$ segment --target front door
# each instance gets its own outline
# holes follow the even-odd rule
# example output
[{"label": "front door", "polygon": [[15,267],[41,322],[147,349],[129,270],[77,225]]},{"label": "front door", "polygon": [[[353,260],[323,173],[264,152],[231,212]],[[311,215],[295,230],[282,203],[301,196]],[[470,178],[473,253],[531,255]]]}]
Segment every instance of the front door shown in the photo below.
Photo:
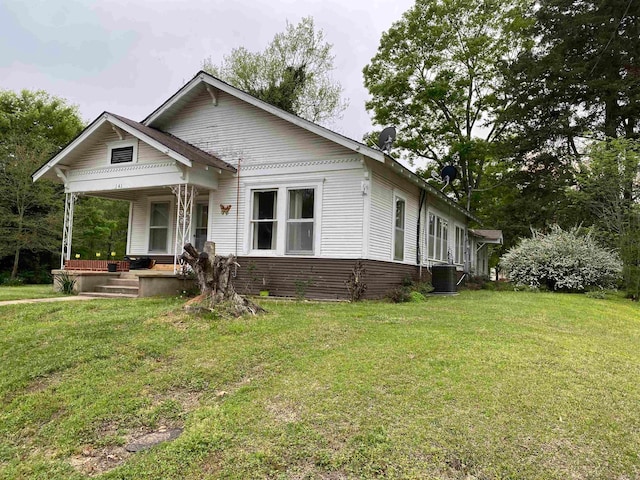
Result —
[{"label": "front door", "polygon": [[207,241],[208,225],[208,203],[196,203],[195,214],[195,231],[194,235],[195,239],[195,247],[198,251],[202,251],[204,247],[204,243]]}]

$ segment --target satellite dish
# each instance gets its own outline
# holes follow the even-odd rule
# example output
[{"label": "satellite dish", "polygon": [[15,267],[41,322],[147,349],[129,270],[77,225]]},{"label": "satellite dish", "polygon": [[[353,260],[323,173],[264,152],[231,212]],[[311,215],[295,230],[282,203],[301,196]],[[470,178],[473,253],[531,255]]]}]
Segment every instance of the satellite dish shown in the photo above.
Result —
[{"label": "satellite dish", "polygon": [[444,167],[441,171],[440,175],[443,180],[448,183],[451,183],[457,176],[457,170],[454,165],[449,165]]},{"label": "satellite dish", "polygon": [[396,137],[396,129],[393,127],[387,127],[379,134],[378,146],[381,150],[388,153]]},{"label": "satellite dish", "polygon": [[449,165],[444,167],[441,171],[440,176],[442,180],[446,183],[441,190],[441,193],[457,176],[457,169],[453,165]]}]

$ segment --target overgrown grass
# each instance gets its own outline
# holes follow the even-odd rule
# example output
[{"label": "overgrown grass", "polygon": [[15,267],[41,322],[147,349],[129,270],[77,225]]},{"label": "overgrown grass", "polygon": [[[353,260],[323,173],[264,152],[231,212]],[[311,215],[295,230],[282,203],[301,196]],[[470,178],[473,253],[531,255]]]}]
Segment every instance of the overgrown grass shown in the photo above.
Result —
[{"label": "overgrown grass", "polygon": [[[635,478],[640,477],[640,308],[621,299],[599,300],[583,296],[543,293],[474,291],[455,297],[429,298],[427,302],[396,305],[370,302],[351,304],[268,302],[269,315],[231,320],[185,316],[177,300],[164,299],[0,306],[0,479],[80,479],[95,474],[104,479],[299,478],[584,479]],[[122,455],[122,445],[136,435],[162,426],[185,428],[179,439],[134,455]]]},{"label": "overgrown grass", "polygon": [[63,295],[59,292],[54,292],[52,284],[40,284],[38,285],[0,286],[0,301],[19,300],[25,299],[48,298],[60,296]]}]

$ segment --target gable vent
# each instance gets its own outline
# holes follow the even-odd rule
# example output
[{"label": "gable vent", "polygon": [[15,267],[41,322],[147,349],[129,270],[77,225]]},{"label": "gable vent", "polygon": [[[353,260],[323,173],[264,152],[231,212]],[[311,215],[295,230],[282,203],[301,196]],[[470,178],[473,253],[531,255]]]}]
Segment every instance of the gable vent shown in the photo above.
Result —
[{"label": "gable vent", "polygon": [[133,160],[133,146],[129,146],[127,147],[115,148],[111,150],[111,163],[114,164],[132,162]]}]

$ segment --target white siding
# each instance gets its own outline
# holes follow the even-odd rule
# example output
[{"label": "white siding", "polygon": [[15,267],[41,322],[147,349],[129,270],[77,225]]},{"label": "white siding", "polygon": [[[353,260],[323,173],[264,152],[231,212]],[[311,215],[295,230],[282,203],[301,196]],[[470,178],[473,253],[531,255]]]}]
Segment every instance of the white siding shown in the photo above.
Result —
[{"label": "white siding", "polygon": [[257,164],[325,160],[353,155],[352,151],[307,131],[223,92],[218,95],[218,105],[214,106],[208,93],[204,89],[162,128],[172,134],[235,165],[240,157],[244,164]]},{"label": "white siding", "polygon": [[[252,189],[260,189],[283,188],[282,192],[286,191],[286,186],[318,186],[317,201],[319,205],[320,218],[316,218],[316,228],[320,228],[320,246],[316,249],[319,256],[335,258],[360,258],[362,249],[362,229],[364,200],[361,189],[363,170],[358,160],[336,165],[327,165],[280,172],[276,175],[265,170],[254,170],[241,177],[239,195],[237,195],[237,178],[221,178],[218,190],[211,193],[209,238],[216,243],[216,251],[221,254],[236,253],[243,255],[250,254],[249,241],[245,237],[249,229],[250,212],[247,203]],[[228,215],[222,215],[220,207],[220,205],[233,205]],[[285,222],[285,209],[280,209],[277,222]],[[278,235],[278,241],[283,247],[284,235]],[[279,200],[286,205],[281,194]],[[238,237],[236,247],[236,229]]]},{"label": "white siding", "polygon": [[[107,168],[111,167],[110,160],[108,157],[108,143],[121,141],[119,137],[107,124],[103,125],[86,140],[69,158],[65,159],[64,164],[71,165],[75,170],[84,169],[92,169]],[[154,148],[148,145],[125,132],[122,132],[125,140],[137,141],[138,146],[137,151],[137,159],[134,159],[134,163],[148,164],[151,163],[161,163],[173,160],[171,158]]]},{"label": "white siding", "polygon": [[152,196],[140,195],[137,200],[132,201],[130,224],[130,244],[127,253],[133,256],[148,255],[148,237],[149,221],[150,203],[156,201],[169,201],[170,205],[169,228],[169,251],[165,254],[173,255],[173,240],[175,237],[175,199],[171,194],[160,196]]},{"label": "white siding", "polygon": [[417,226],[420,190],[415,186],[398,175],[381,166],[374,165],[371,186],[371,205],[369,243],[369,258],[374,260],[393,261],[392,248],[395,210],[394,199],[395,194],[405,199],[405,234],[404,263],[416,264],[417,250]]}]

